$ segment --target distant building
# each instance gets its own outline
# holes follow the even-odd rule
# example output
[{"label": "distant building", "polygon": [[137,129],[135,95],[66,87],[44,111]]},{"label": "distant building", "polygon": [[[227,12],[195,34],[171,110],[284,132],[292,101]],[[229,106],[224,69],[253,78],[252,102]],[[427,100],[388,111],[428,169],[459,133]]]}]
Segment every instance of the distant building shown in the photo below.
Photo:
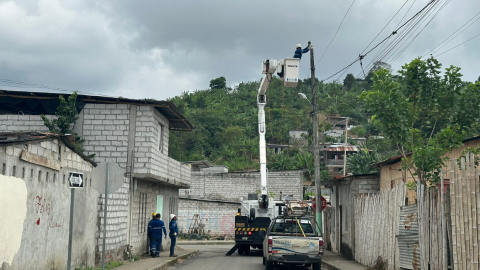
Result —
[{"label": "distant building", "polygon": [[344,155],[346,150],[347,156],[351,154],[356,153],[360,150],[356,145],[349,145],[345,146],[344,144],[331,144],[325,146],[325,164],[328,169],[328,171],[332,176],[336,175],[343,174],[344,160]]}]

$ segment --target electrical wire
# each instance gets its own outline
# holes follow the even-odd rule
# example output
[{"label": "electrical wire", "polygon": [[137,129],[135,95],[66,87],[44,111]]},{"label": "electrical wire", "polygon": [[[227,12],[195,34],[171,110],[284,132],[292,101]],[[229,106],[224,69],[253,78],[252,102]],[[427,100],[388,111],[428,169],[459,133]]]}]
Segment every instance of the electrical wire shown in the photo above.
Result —
[{"label": "electrical wire", "polygon": [[401,10],[409,0],[406,0],[404,3],[393,16],[387,23],[374,38],[367,46],[362,52],[361,54],[363,54],[367,49],[376,39],[390,23],[396,16]]},{"label": "electrical wire", "polygon": [[[384,53],[389,47],[393,42],[394,41],[390,42],[386,49],[384,49],[386,44],[385,42],[377,53],[372,59],[371,61],[367,66],[367,71],[370,71],[371,67],[372,69],[374,65],[374,63],[378,61],[378,57]],[[405,13],[402,18],[399,22],[395,28],[398,28],[401,24],[404,19],[411,9],[416,2],[418,0],[414,0],[413,2]],[[359,72],[357,76],[355,77],[360,78],[362,74],[362,73],[363,72]]]},{"label": "electrical wire", "polygon": [[352,4],[350,6],[345,14],[342,19],[339,26],[338,27],[335,34],[334,35],[332,39],[324,51],[322,55],[315,65],[316,66],[323,58],[328,49],[334,40],[340,29],[346,17],[356,0],[353,0]]},{"label": "electrical wire", "polygon": [[438,57],[458,47],[476,38],[480,36],[480,34],[479,34],[475,36],[455,46],[435,56]]},{"label": "electrical wire", "polygon": [[391,62],[392,63],[394,63],[405,51],[415,40],[423,31],[436,17],[450,2],[452,0],[447,0],[440,9],[436,11],[436,12],[420,31],[415,35],[408,45],[407,45],[395,56]]},{"label": "electrical wire", "polygon": [[355,63],[359,61],[361,57],[364,57],[374,50],[379,46],[382,44],[391,37],[395,35],[401,29],[411,21],[414,19],[437,0],[432,0],[418,12],[408,20],[405,23],[395,30],[388,36],[364,54],[362,54],[354,61],[350,64],[323,80],[324,81],[325,81],[333,77],[346,69],[350,67]]},{"label": "electrical wire", "polygon": [[[437,52],[446,45],[452,41],[476,22],[480,19],[480,16],[464,29],[456,35],[453,37],[452,36],[462,28],[466,25],[472,20],[480,14],[480,12],[473,17],[459,28],[453,32],[450,36],[443,40],[441,43],[436,46],[426,54],[423,56],[422,57],[422,58],[431,53],[431,54],[435,54]],[[449,39],[450,39],[446,44],[444,42]],[[450,37],[451,37],[452,37],[451,40]],[[444,44],[442,45],[443,42]]]},{"label": "electrical wire", "polygon": [[[57,91],[72,93],[77,90],[66,89],[57,87],[54,87],[40,84],[30,83],[12,80],[8,79],[4,79],[0,78],[0,82],[8,83],[10,87],[15,87],[22,88],[20,87],[31,88],[36,88],[47,89]],[[110,96],[99,94],[78,91],[79,93],[89,95],[101,96],[106,97],[110,97]]]}]

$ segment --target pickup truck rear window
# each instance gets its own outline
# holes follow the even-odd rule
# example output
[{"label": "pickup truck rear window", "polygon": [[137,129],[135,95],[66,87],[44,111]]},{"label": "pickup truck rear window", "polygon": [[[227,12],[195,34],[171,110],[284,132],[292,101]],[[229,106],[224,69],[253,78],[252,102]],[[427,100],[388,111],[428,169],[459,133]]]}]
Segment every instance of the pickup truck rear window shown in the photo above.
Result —
[{"label": "pickup truck rear window", "polygon": [[[284,233],[302,233],[302,232],[299,227],[298,224],[295,220],[291,221],[289,220],[285,222],[276,222],[273,227],[271,231],[273,232]],[[312,226],[308,223],[301,223],[301,227],[302,227],[304,233],[308,234],[309,233],[314,233]]]}]

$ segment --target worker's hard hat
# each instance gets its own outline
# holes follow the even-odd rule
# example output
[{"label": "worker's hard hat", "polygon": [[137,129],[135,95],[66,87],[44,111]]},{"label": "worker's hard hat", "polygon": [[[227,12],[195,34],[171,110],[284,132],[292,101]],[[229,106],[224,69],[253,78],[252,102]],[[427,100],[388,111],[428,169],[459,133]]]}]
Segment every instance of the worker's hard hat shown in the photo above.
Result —
[{"label": "worker's hard hat", "polygon": [[301,44],[297,44],[296,47],[297,48],[301,48],[302,47]]},{"label": "worker's hard hat", "polygon": [[157,213],[155,211],[154,213],[153,211],[152,216],[155,217]]},{"label": "worker's hard hat", "polygon": [[171,214],[170,217],[170,219],[173,219],[175,216],[175,214]]}]

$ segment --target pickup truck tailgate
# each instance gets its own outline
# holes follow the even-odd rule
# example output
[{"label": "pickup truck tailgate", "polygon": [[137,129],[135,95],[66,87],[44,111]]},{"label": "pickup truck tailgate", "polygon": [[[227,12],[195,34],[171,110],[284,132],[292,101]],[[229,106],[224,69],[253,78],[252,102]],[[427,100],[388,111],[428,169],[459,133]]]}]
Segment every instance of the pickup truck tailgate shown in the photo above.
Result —
[{"label": "pickup truck tailgate", "polygon": [[292,254],[296,253],[305,254],[310,254],[314,255],[318,254],[319,250],[319,237],[300,237],[278,236],[272,236],[272,254]]}]

